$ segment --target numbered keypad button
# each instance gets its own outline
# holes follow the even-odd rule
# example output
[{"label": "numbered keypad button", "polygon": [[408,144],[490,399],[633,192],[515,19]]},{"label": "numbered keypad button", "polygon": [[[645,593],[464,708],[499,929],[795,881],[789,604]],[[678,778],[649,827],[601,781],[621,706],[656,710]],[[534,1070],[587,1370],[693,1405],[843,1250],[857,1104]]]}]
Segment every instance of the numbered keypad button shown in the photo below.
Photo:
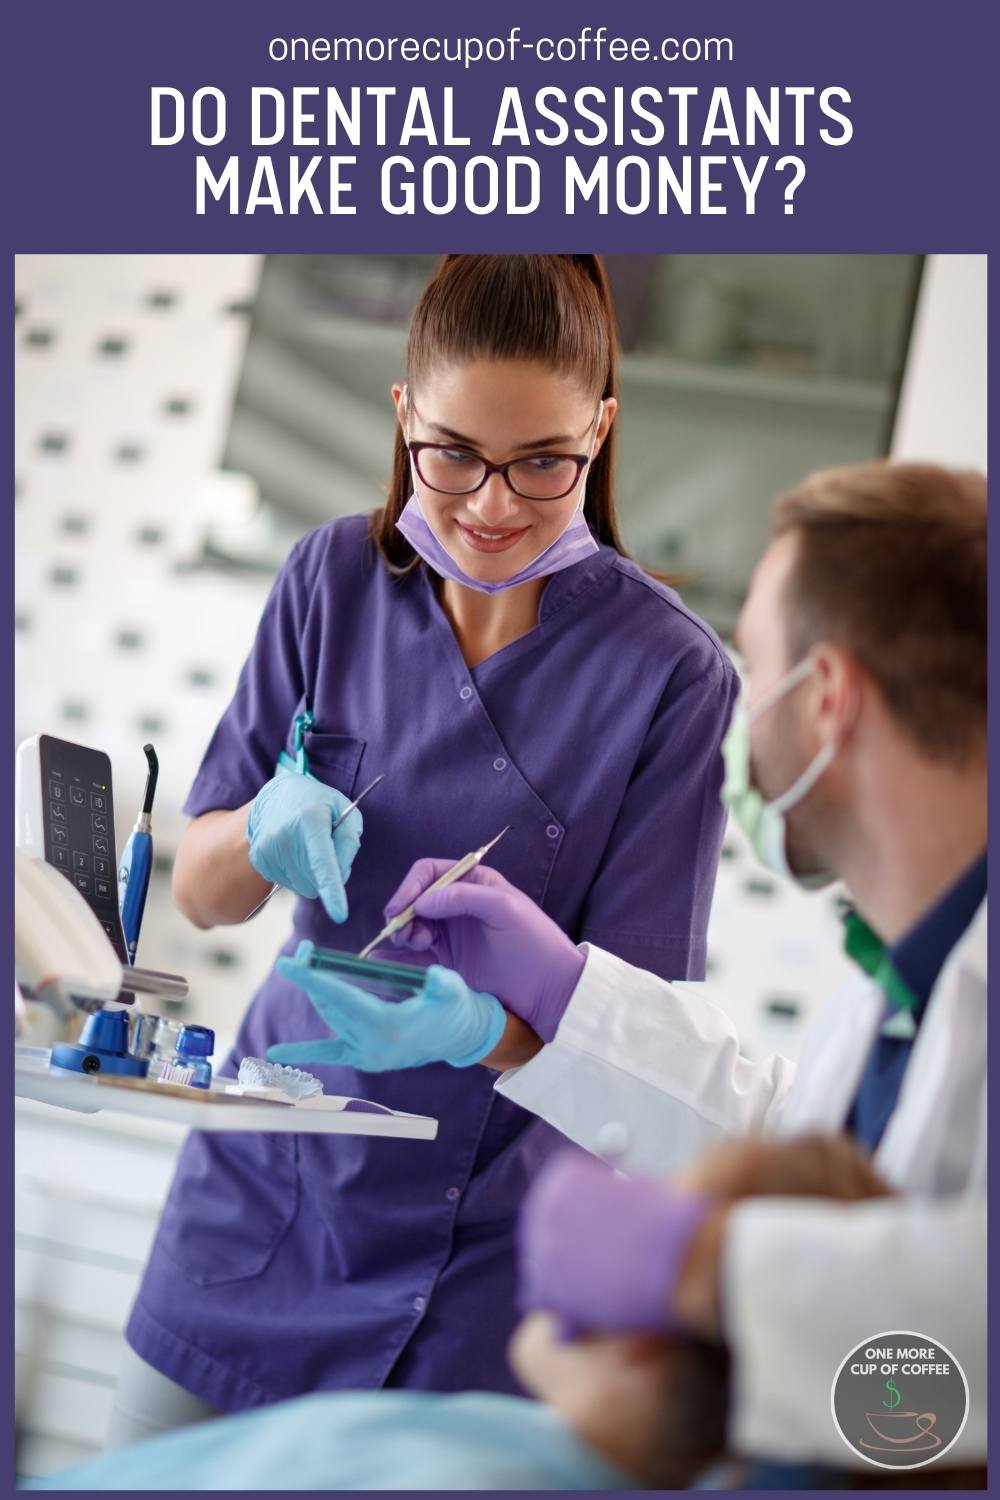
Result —
[{"label": "numbered keypad button", "polygon": [[78,872],[83,873],[90,873],[91,867],[91,856],[81,851],[73,851],[73,869]]},{"label": "numbered keypad button", "polygon": [[69,851],[65,848],[57,845],[52,848],[51,855],[51,863],[56,867],[68,872],[69,862]]},{"label": "numbered keypad button", "polygon": [[110,873],[110,861],[99,857],[95,854],[93,861],[93,871],[96,876],[107,877]]}]

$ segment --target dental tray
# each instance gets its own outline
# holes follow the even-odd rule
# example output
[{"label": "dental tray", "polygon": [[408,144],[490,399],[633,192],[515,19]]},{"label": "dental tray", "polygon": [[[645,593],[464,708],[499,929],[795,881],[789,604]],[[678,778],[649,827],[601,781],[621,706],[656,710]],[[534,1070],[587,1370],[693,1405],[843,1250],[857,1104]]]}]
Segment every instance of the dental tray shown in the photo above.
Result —
[{"label": "dental tray", "polygon": [[198,1089],[113,1075],[85,1075],[48,1066],[40,1048],[15,1048],[15,1094],[48,1105],[90,1114],[105,1110],[151,1118],[208,1131],[248,1131],[309,1134],[318,1133],[392,1137],[398,1139],[435,1140],[439,1125],[436,1118],[393,1111],[373,1101],[324,1094],[298,1103],[274,1098],[251,1097],[222,1088]]}]

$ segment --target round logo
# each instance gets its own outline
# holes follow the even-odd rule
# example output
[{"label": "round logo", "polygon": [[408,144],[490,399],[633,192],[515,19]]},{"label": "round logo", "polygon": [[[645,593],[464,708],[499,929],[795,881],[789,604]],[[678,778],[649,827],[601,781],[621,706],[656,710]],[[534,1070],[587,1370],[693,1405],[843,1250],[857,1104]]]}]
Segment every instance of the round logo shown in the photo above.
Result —
[{"label": "round logo", "polygon": [[833,1419],[841,1436],[851,1450],[871,1464],[890,1469],[914,1469],[936,1461],[950,1450],[966,1423],[969,1404],[968,1387],[964,1371],[946,1347],[922,1333],[894,1331],[876,1334],[852,1350],[841,1364],[834,1379],[831,1395]]}]

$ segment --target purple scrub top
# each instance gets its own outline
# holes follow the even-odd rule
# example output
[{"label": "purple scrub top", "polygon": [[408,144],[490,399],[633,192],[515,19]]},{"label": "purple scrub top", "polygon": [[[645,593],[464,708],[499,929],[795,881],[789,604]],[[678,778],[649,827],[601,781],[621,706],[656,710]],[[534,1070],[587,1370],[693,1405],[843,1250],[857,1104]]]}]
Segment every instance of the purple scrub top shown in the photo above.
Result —
[{"label": "purple scrub top", "polygon": [[[215,731],[184,808],[191,816],[244,805],[269,778],[307,696],[316,720],[305,741],[312,773],[350,796],[381,772],[386,778],[363,804],[364,832],[348,885],[349,920],[338,928],[317,901],[299,900],[285,953],[301,939],[355,952],[381,928],[384,903],[419,856],[459,857],[511,825],[489,862],[543,907],[575,941],[588,940],[668,979],[704,977],[706,928],[723,828],[720,744],[738,687],[735,672],[713,633],[668,589],[608,547],[548,579],[534,629],[470,670],[423,564],[403,579],[392,577],[373,547],[366,516],[329,522],[297,543],[274,585],[233,699]],[[493,1072],[437,1065],[394,1073],[362,1074],[348,1068],[316,1067],[328,1093],[355,1095],[440,1119],[434,1143],[343,1136],[192,1133],[185,1144],[126,1334],[134,1350],[158,1370],[222,1410],[235,1411],[315,1390],[393,1387],[517,1391],[504,1351],[516,1317],[513,1235],[517,1206],[534,1173],[564,1138],[493,1090]],[[243,1055],[264,1056],[270,1043],[315,1038],[323,1029],[306,995],[272,971],[254,997],[222,1072],[235,1073]]]}]

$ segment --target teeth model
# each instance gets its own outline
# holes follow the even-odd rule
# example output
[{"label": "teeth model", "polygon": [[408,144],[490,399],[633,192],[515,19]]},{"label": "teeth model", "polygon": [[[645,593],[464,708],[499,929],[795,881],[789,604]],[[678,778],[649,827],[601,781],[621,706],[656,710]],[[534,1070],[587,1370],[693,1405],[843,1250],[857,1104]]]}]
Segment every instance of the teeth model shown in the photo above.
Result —
[{"label": "teeth model", "polygon": [[245,1057],[241,1060],[238,1076],[238,1084],[251,1088],[279,1088],[294,1099],[304,1099],[323,1093],[323,1082],[307,1071],[257,1058]]}]

